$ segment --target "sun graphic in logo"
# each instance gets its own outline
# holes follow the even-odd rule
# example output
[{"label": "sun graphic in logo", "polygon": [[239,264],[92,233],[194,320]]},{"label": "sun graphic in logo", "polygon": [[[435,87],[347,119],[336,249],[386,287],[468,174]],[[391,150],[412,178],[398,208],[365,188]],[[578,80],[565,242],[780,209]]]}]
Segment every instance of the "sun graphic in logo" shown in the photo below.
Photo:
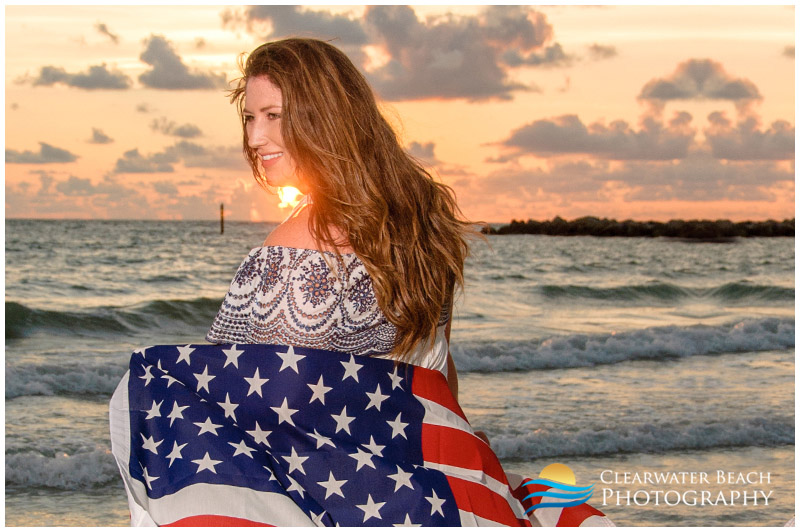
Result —
[{"label": "sun graphic in logo", "polygon": [[526,509],[527,514],[539,508],[568,508],[583,504],[592,496],[594,484],[587,486],[578,486],[574,472],[566,465],[559,463],[554,463],[543,468],[538,479],[526,481],[523,485],[531,491],[522,501],[530,500],[533,505]]},{"label": "sun graphic in logo", "polygon": [[576,478],[574,472],[566,465],[559,463],[553,463],[543,468],[539,476],[542,479],[548,479],[565,484],[574,485],[576,484]]}]

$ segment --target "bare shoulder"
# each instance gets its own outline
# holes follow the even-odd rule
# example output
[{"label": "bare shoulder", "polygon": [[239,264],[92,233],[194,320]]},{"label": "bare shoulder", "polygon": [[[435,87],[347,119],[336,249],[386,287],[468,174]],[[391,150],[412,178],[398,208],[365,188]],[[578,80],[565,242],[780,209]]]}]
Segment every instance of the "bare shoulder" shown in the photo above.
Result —
[{"label": "bare shoulder", "polygon": [[[334,251],[333,247],[327,245],[323,243],[322,250],[318,247],[311,233],[309,225],[309,208],[304,208],[293,217],[285,221],[277,227],[269,234],[264,242],[263,246],[280,246],[304,249],[315,249],[321,251]],[[348,245],[338,245],[340,253],[352,253],[353,249]],[[340,231],[333,231],[333,236],[339,241],[343,240],[342,235]]]}]

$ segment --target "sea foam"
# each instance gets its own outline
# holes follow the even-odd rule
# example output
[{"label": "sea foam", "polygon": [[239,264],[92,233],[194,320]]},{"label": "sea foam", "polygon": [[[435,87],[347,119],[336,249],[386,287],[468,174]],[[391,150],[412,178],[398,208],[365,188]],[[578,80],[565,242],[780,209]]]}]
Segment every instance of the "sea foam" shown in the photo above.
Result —
[{"label": "sea foam", "polygon": [[539,429],[524,435],[490,434],[492,448],[500,459],[533,459],[555,457],[611,455],[621,453],[661,453],[673,451],[699,450],[724,447],[762,446],[769,447],[794,444],[795,425],[792,418],[749,418],[711,422],[694,422],[687,424],[640,424],[590,428],[573,431],[551,431]]},{"label": "sea foam", "polygon": [[36,395],[111,395],[127,369],[127,365],[108,363],[97,365],[69,363],[61,364],[53,364],[45,363],[6,367],[6,378],[5,395],[7,399],[23,396]]},{"label": "sea foam", "polygon": [[[693,356],[793,348],[795,327],[792,319],[763,318],[746,320],[721,326],[658,327],[620,333],[591,335],[573,334],[553,337],[540,341],[453,342],[451,350],[459,372],[491,372],[584,367],[645,359],[658,360]],[[72,362],[59,364],[45,363],[6,366],[6,399],[29,395],[62,395],[81,394],[110,396],[126,369],[122,364],[95,361],[82,364]]]},{"label": "sea foam", "polygon": [[45,455],[35,452],[25,452],[5,455],[5,473],[7,485],[21,487],[54,488],[65,490],[76,490],[103,486],[119,480],[119,472],[109,449],[96,449],[72,454],[56,452],[52,455]]},{"label": "sea foam", "polygon": [[659,360],[692,356],[794,348],[794,320],[786,318],[762,318],[745,320],[725,325],[680,327],[676,326],[656,327],[618,333],[588,335],[574,334],[553,337],[540,341],[509,341],[454,342],[450,347],[458,369],[463,372],[478,371],[486,372],[585,367],[643,359]]}]

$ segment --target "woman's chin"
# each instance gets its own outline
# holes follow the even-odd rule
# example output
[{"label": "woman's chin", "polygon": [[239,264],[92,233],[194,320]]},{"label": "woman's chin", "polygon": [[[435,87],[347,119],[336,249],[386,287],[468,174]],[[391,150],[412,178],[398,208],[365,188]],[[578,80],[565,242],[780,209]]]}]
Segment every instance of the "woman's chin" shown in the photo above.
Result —
[{"label": "woman's chin", "polygon": [[274,168],[269,169],[262,167],[262,175],[266,183],[271,187],[278,188],[293,187],[304,192],[305,188],[301,184],[296,176],[292,175],[288,175],[284,172],[276,172]]}]

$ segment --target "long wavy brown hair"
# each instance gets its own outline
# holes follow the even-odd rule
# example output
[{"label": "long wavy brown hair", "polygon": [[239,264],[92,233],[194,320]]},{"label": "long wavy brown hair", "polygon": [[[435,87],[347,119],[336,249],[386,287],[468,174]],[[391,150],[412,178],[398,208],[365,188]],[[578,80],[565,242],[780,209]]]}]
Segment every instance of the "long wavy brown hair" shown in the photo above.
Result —
[{"label": "long wavy brown hair", "polygon": [[471,223],[463,219],[451,188],[435,181],[423,167],[401,147],[395,132],[381,113],[371,88],[364,77],[343,52],[323,41],[301,38],[290,38],[261,45],[238,63],[243,74],[229,94],[232,103],[236,104],[242,121],[244,153],[259,184],[267,186],[256,152],[249,147],[242,113],[247,79],[264,75],[282,91],[281,131],[285,147],[296,163],[299,175],[313,199],[309,217],[310,230],[318,246],[322,241],[339,251],[330,227],[339,228],[371,276],[378,304],[385,316],[397,329],[392,358],[412,363],[413,352],[420,342],[433,343],[442,309],[452,304],[454,289],[463,287],[463,266],[469,251],[467,238],[475,232]]}]

